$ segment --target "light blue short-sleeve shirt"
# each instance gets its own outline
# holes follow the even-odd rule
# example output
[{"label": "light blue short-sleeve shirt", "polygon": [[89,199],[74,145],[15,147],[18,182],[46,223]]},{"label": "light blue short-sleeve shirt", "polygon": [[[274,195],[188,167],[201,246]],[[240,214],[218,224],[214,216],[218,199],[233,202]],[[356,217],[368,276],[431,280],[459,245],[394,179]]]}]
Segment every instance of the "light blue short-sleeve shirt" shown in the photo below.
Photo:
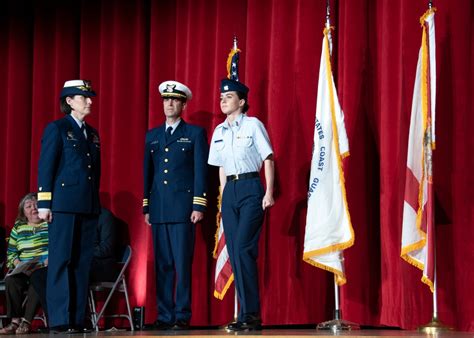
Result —
[{"label": "light blue short-sleeve shirt", "polygon": [[272,148],[267,131],[261,122],[256,117],[249,117],[245,114],[241,114],[236,120],[229,124],[227,120],[217,126],[214,131],[211,141],[208,164],[215,166],[223,167],[226,175],[230,175],[241,174],[251,172],[259,172],[263,162],[269,155],[273,154]]}]

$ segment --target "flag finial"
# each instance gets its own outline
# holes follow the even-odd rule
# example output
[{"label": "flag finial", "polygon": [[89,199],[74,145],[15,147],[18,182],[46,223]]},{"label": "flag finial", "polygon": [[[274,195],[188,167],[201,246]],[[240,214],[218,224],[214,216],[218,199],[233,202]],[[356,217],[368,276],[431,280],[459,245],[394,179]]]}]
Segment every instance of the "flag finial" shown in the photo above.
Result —
[{"label": "flag finial", "polygon": [[237,47],[238,40],[236,35],[234,35],[233,42],[233,49],[235,52],[238,48]]},{"label": "flag finial", "polygon": [[326,0],[326,28],[329,29],[330,27],[330,0]]}]

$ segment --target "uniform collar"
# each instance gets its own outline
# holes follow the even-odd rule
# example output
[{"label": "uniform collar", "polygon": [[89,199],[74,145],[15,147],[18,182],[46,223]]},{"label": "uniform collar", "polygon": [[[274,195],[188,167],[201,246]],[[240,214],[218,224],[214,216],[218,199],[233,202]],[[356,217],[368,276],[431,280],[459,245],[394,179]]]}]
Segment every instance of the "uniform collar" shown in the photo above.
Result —
[{"label": "uniform collar", "polygon": [[82,127],[83,124],[85,128],[86,123],[85,125],[85,121],[81,121],[79,120],[71,114],[69,114],[72,119],[76,122],[79,128],[83,128]]},{"label": "uniform collar", "polygon": [[173,133],[179,125],[182,120],[180,117],[174,124],[170,125],[167,123],[165,123],[165,131],[169,128],[167,127],[172,127],[172,132],[170,133]]},{"label": "uniform collar", "polygon": [[226,118],[226,122],[225,120],[223,127],[226,129],[232,128],[233,129],[239,130],[242,124],[243,119],[245,115],[246,114],[240,114],[231,124]]}]

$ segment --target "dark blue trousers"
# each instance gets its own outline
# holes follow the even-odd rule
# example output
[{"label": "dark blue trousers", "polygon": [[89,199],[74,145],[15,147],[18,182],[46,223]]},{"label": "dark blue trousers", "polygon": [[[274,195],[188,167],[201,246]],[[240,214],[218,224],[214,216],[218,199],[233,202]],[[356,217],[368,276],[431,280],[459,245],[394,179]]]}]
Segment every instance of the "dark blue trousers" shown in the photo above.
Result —
[{"label": "dark blue trousers", "polygon": [[247,316],[258,316],[260,312],[260,306],[258,284],[258,274],[256,261],[258,256],[258,241],[260,236],[264,214],[262,207],[262,201],[264,193],[259,177],[250,179],[231,181],[227,182],[224,189],[222,201],[222,215],[227,247],[234,275],[240,307],[239,311],[238,320],[245,321]]},{"label": "dark blue trousers", "polygon": [[49,327],[66,326],[80,327],[84,325],[85,313],[87,302],[90,266],[93,256],[94,245],[96,237],[98,216],[94,215],[59,213],[53,213],[53,220],[49,227],[49,251],[47,285],[47,303],[49,323]]},{"label": "dark blue trousers", "polygon": [[192,263],[194,250],[195,232],[195,225],[190,222],[185,223],[158,223],[152,225],[155,256],[156,288],[158,309],[158,320],[167,323],[171,324],[179,320],[190,321],[191,315],[191,285]]}]

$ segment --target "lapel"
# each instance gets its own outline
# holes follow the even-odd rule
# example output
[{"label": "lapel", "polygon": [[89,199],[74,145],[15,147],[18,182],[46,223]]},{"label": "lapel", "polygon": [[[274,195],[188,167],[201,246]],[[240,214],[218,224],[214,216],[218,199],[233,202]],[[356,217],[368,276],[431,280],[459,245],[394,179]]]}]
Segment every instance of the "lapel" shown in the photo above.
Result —
[{"label": "lapel", "polygon": [[72,127],[73,132],[75,137],[78,141],[85,142],[86,140],[84,135],[77,123],[74,119],[69,113],[65,118],[69,121],[70,127]]},{"label": "lapel", "polygon": [[[175,142],[175,141],[183,136],[186,128],[185,125],[185,123],[183,119],[181,119],[181,121],[176,129],[168,140],[165,144],[168,145],[171,143]],[[164,130],[166,127],[166,123],[165,126],[163,128],[163,136],[164,134]]]},{"label": "lapel", "polygon": [[165,135],[166,123],[163,124],[163,125],[158,128],[156,135],[158,141],[161,148],[161,145],[165,145]]}]

